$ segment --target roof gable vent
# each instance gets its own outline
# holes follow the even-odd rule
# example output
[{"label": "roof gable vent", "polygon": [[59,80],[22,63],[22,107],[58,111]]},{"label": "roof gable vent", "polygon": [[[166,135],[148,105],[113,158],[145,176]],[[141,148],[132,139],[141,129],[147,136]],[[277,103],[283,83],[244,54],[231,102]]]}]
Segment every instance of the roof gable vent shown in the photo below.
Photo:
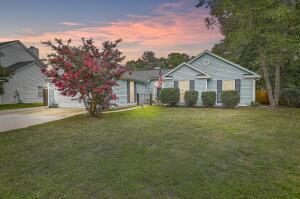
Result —
[{"label": "roof gable vent", "polygon": [[203,59],[202,61],[203,65],[209,65],[210,64],[210,60],[208,59]]}]

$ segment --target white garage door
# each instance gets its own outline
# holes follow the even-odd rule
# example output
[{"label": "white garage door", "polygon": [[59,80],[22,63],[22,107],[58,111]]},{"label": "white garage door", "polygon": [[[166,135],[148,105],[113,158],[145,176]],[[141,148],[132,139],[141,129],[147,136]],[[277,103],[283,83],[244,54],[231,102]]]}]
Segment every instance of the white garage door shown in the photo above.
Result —
[{"label": "white garage door", "polygon": [[59,107],[68,107],[79,108],[83,108],[85,107],[83,103],[79,103],[76,99],[75,101],[74,98],[67,96],[61,95],[57,89],[55,89],[54,92],[54,96],[55,102],[58,106]]}]

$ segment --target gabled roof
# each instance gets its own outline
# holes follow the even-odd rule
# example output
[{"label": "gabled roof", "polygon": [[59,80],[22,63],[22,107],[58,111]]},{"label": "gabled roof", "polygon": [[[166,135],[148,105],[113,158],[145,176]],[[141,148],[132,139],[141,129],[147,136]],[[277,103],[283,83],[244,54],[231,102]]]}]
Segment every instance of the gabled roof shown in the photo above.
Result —
[{"label": "gabled roof", "polygon": [[1,42],[0,43],[0,47],[2,47],[8,45],[17,41],[19,40],[12,40],[14,41]]},{"label": "gabled roof", "polygon": [[170,74],[171,74],[183,66],[186,66],[199,73],[200,76],[204,78],[211,78],[211,74],[210,76],[209,74],[202,71],[196,68],[189,64],[184,62],[184,63],[181,64],[164,75],[164,77],[170,76]]},{"label": "gabled roof", "polygon": [[[135,80],[140,82],[144,82],[144,83],[151,79],[158,79],[159,77],[159,69],[153,69],[151,70],[140,70],[132,71],[131,74],[126,73],[123,77],[122,79]],[[163,69],[161,70],[163,75],[170,71],[170,69]]]},{"label": "gabled roof", "polygon": [[229,64],[246,72],[251,74],[252,76],[253,74],[253,78],[260,78],[260,75],[252,71],[237,64],[223,58],[207,50],[204,51],[188,62],[190,64],[205,54],[208,54]]},{"label": "gabled roof", "polygon": [[7,67],[7,69],[8,69],[15,72],[16,71],[17,71],[30,65],[36,62],[34,61],[27,61],[23,62],[19,62]]},{"label": "gabled roof", "polygon": [[46,65],[38,58],[40,57],[38,57],[24,45],[21,41],[17,40],[12,40],[14,41],[0,42],[0,48],[8,46],[12,44],[17,43],[27,51],[32,57],[36,59],[36,60],[39,64],[39,66],[46,68]]}]

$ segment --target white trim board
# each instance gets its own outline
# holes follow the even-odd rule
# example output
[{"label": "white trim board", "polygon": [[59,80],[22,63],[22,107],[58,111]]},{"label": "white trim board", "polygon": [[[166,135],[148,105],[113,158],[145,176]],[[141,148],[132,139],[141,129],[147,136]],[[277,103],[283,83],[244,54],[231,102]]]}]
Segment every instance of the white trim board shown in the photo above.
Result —
[{"label": "white trim board", "polygon": [[184,66],[186,66],[202,74],[203,74],[203,78],[211,78],[211,75],[208,74],[194,67],[189,64],[184,62],[184,63],[181,64],[175,68],[164,75],[164,77],[166,77],[174,72],[180,68]]}]

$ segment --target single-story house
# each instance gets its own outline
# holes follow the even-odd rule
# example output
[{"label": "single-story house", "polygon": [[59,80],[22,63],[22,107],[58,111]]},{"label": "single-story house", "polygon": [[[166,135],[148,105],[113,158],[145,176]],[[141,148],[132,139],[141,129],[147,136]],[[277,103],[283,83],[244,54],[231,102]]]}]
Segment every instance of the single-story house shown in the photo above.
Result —
[{"label": "single-story house", "polygon": [[[138,101],[142,104],[150,100],[150,94],[152,95],[152,99],[155,100],[157,97],[157,83],[159,76],[159,69],[154,69],[152,70],[148,70],[132,71],[132,74],[125,74],[121,79],[117,81],[118,86],[114,87],[113,89],[116,94],[118,98],[114,103],[121,107],[125,106],[136,105]],[[52,83],[49,83],[48,97],[49,105],[55,104],[59,107],[84,107],[84,104],[77,101],[75,96],[74,98],[66,96],[61,95],[59,91],[55,87]],[[162,74],[165,74],[171,70],[162,70]]]},{"label": "single-story house", "polygon": [[13,72],[13,76],[9,80],[9,81],[4,83],[4,94],[0,96],[0,104],[26,103],[43,102],[43,88],[45,85],[46,76],[41,72],[41,68],[46,67],[43,63],[39,58],[39,50],[34,47],[27,48],[24,44],[17,40],[14,41],[2,42],[0,44],[0,64],[1,66],[10,70]]},{"label": "single-story house", "polygon": [[[227,90],[237,90],[240,94],[240,106],[245,106],[250,105],[251,101],[255,101],[255,89],[256,81],[261,77],[258,74],[248,69],[227,60],[208,51],[205,51],[186,63],[183,63],[171,70],[162,70],[163,78],[162,88],[171,88],[175,87],[180,89],[180,104],[184,104],[184,93],[188,90],[194,90],[199,92],[198,106],[202,106],[201,93],[205,91],[214,91],[217,93],[217,97],[216,101],[217,105],[221,105],[221,92]],[[159,77],[159,69],[154,70],[134,71],[131,75],[127,74],[120,80],[118,82],[119,86],[115,87],[114,90],[118,97],[115,103],[121,106],[135,105],[139,101],[140,103],[144,103],[150,98],[150,94],[152,94],[154,100],[157,95],[157,84]],[[83,107],[83,104],[73,100],[69,97],[63,96],[49,82],[49,105],[54,103],[61,107]]]},{"label": "single-story house", "polygon": [[198,106],[202,105],[201,98],[201,93],[204,91],[215,91],[217,95],[216,104],[221,106],[221,95],[222,91],[229,90],[237,90],[240,94],[240,106],[245,106],[250,105],[251,101],[255,101],[255,94],[256,82],[261,76],[250,70],[239,65],[229,61],[209,51],[205,51],[200,54],[188,62],[187,63],[183,63],[164,75],[164,83],[163,87],[178,87],[180,90],[180,103],[185,103],[183,98],[185,91],[190,90],[194,90],[199,92]]}]

